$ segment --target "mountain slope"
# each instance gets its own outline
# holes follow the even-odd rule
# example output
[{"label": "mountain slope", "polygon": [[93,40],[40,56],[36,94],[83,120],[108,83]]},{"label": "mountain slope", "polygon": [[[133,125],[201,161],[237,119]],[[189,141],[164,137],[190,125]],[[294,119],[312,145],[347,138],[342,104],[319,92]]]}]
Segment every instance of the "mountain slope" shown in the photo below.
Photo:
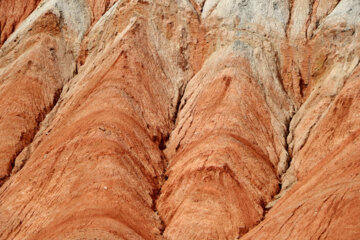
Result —
[{"label": "mountain slope", "polygon": [[175,1],[125,0],[62,0],[16,1],[0,1],[0,239],[337,239],[360,239],[360,201],[359,116],[360,112],[359,83],[359,45],[360,3],[356,0],[269,0],[179,0]]}]

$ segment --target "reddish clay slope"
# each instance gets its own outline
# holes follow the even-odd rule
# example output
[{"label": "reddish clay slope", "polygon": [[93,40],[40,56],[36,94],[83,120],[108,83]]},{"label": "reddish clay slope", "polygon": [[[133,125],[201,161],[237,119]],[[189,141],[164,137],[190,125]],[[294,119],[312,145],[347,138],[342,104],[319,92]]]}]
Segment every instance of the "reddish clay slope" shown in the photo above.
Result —
[{"label": "reddish clay slope", "polygon": [[16,156],[26,145],[30,143],[37,130],[39,123],[42,121],[46,114],[56,102],[61,90],[63,83],[72,76],[75,69],[74,62],[71,61],[71,55],[67,53],[66,44],[62,38],[60,23],[56,15],[48,12],[33,23],[25,36],[17,41],[9,43],[2,48],[0,53],[2,58],[1,65],[0,113],[2,117],[1,118],[0,136],[1,140],[0,147],[0,179],[4,179],[9,175]]},{"label": "reddish clay slope", "polygon": [[[360,7],[357,1],[341,1],[322,22],[318,29],[307,43],[311,48],[309,59],[307,66],[309,86],[302,105],[293,118],[290,125],[290,133],[288,137],[289,151],[292,158],[290,167],[283,177],[282,193],[278,197],[283,196],[269,213],[261,224],[247,234],[244,239],[360,239],[359,207],[360,199],[360,190],[359,179],[360,173],[359,144],[358,137],[360,132],[358,119],[359,109],[359,47],[358,37],[359,25],[357,17],[360,13]],[[318,6],[318,11],[328,12],[327,8],[321,10]]]},{"label": "reddish clay slope", "polygon": [[234,0],[180,0],[176,1],[124,0],[75,0],[11,1],[0,1],[1,44],[0,53],[0,239],[264,239],[360,239],[360,164],[359,153],[360,74],[359,29],[360,3],[356,0]]},{"label": "reddish clay slope", "polygon": [[[165,166],[161,152],[158,146],[161,136],[170,126],[170,114],[165,106],[157,104],[171,101],[167,81],[153,57],[147,45],[145,32],[141,28],[141,19],[131,23],[111,46],[119,50],[115,52],[105,51],[103,60],[96,62],[97,66],[75,79],[72,93],[64,100],[65,104],[59,109],[50,127],[45,129],[34,152],[28,160],[25,168],[3,186],[1,204],[7,209],[1,225],[3,238],[25,239],[49,239],[94,238],[106,239],[119,238],[135,238],[154,239],[160,234],[161,222],[152,209],[153,199],[162,180],[161,175]],[[24,218],[24,225],[19,226],[20,234],[16,231],[8,231],[20,218]],[[30,190],[21,182],[24,177],[32,181]],[[26,198],[18,199],[14,192],[27,192]],[[137,62],[138,57],[142,58],[147,64]]]},{"label": "reddish clay slope", "polygon": [[278,190],[277,169],[279,159],[275,153],[282,148],[281,141],[271,123],[271,112],[252,74],[248,59],[238,55],[229,54],[207,63],[202,69],[188,84],[181,104],[176,127],[172,134],[166,150],[169,163],[167,171],[168,179],[162,188],[161,196],[158,202],[159,212],[166,224],[165,237],[169,239],[232,239],[245,233],[262,219],[265,205]]},{"label": "reddish clay slope", "polygon": [[[304,160],[299,164],[298,175],[299,181],[270,211],[263,222],[256,228],[246,235],[245,239],[310,239],[314,238],[321,239],[360,239],[359,207],[360,199],[360,139],[359,118],[351,113],[360,112],[359,68],[350,79],[331,105],[324,116],[319,122],[302,149],[298,158]],[[314,151],[314,149],[322,149],[322,151]]]},{"label": "reddish clay slope", "polygon": [[0,3],[0,47],[14,31],[21,22],[28,17],[28,16],[37,6],[40,2],[40,0],[24,0],[20,1],[14,0],[2,0]]}]

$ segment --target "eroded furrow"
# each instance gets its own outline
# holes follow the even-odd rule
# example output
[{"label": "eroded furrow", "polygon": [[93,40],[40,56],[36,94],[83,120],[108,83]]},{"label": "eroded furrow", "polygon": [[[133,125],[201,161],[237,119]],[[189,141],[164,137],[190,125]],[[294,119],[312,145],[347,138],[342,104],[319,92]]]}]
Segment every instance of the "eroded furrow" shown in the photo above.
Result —
[{"label": "eroded furrow", "polygon": [[15,30],[21,23],[23,21],[33,12],[40,2],[40,0],[26,0],[20,1],[8,0],[6,1],[1,1],[0,4],[0,48],[7,39]]},{"label": "eroded furrow", "polygon": [[40,127],[42,124],[48,113],[50,113],[56,106],[60,97],[62,90],[62,88],[56,91],[51,105],[39,112],[35,119],[34,128],[29,130],[28,132],[22,132],[20,137],[21,145],[16,151],[15,155],[9,159],[11,166],[9,167],[8,174],[1,179],[0,180],[0,186],[6,182],[13,175],[19,172],[29,158],[31,153],[32,143],[37,134],[39,134]]},{"label": "eroded furrow", "polygon": [[[0,127],[0,178],[3,182],[8,179],[14,167],[17,172],[23,163],[16,163],[17,156],[31,143],[39,128],[40,123],[56,104],[64,84],[73,77],[76,67],[75,61],[76,43],[86,29],[65,25],[73,16],[67,15],[63,16],[61,7],[66,7],[67,2],[58,7],[55,3],[50,2],[40,6],[16,31],[5,43],[0,50],[0,74],[1,78],[0,95],[0,114],[1,118]],[[80,9],[78,21],[85,24],[88,20],[84,9]],[[66,42],[66,36],[76,39],[73,43]],[[71,6],[81,8],[81,4],[74,4]]]},{"label": "eroded furrow", "polygon": [[358,20],[360,5],[354,0],[224,1],[191,0],[187,1],[108,0],[98,1],[49,0],[45,2],[19,26],[12,25],[15,31],[0,49],[0,175],[8,179],[0,188],[0,239],[181,239],[359,239],[359,146],[359,65]]},{"label": "eroded furrow", "polygon": [[[273,138],[274,132],[281,129],[275,129],[270,120],[271,112],[260,87],[257,82],[253,80],[247,59],[229,54],[204,65],[203,69],[188,83],[183,98],[175,129],[171,134],[165,153],[169,162],[167,171],[168,179],[164,184],[157,204],[159,213],[166,226],[164,233],[165,238],[172,239],[184,238],[189,239],[218,239],[235,238],[243,235],[263,218],[264,207],[278,190],[277,167],[278,156],[272,147],[282,148],[280,138]],[[257,104],[261,98],[261,105]]]},{"label": "eroded furrow", "polygon": [[[317,24],[311,39],[304,41],[311,51],[305,54],[304,63],[300,68],[304,68],[309,83],[297,112],[292,118],[287,139],[289,153],[291,157],[291,163],[287,171],[283,176],[281,193],[276,196],[278,203],[272,202],[268,207],[272,207],[260,224],[243,237],[243,239],[349,239],[359,237],[359,221],[354,220],[360,209],[354,206],[359,202],[359,195],[353,193],[359,190],[359,184],[353,182],[359,175],[358,152],[358,138],[357,121],[355,116],[358,111],[358,91],[356,86],[359,75],[359,69],[358,64],[359,52],[353,55],[354,47],[359,44],[355,39],[351,40],[349,36],[356,36],[360,25],[351,20],[355,10],[359,14],[359,5],[353,1],[317,1],[311,19],[317,19]],[[337,27],[341,23],[351,22],[351,34],[340,34],[335,38],[328,36],[328,31],[344,31]],[[355,223],[347,230],[338,226],[344,223],[347,227],[349,222]],[[346,61],[340,60],[338,54],[349,57]],[[303,32],[299,30],[297,38],[301,39]],[[339,48],[327,48],[330,44]],[[298,1],[298,15],[301,5]],[[307,30],[311,30],[312,22]],[[299,18],[295,13],[294,19]],[[352,209],[351,213],[345,209]],[[341,15],[346,18],[337,18]],[[346,44],[344,38],[349,40]]]}]

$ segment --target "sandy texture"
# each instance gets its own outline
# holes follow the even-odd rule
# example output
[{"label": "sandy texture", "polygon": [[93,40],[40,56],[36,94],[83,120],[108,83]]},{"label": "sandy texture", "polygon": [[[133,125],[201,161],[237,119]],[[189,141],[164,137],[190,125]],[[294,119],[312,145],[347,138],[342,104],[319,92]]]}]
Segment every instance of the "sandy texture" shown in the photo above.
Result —
[{"label": "sandy texture", "polygon": [[5,0],[0,2],[0,239],[36,240],[43,239],[157,239],[161,240],[202,239],[302,239],[360,239],[360,129],[360,57],[359,44],[360,2],[356,0],[233,0],[158,0],[68,0],[12,1]]}]

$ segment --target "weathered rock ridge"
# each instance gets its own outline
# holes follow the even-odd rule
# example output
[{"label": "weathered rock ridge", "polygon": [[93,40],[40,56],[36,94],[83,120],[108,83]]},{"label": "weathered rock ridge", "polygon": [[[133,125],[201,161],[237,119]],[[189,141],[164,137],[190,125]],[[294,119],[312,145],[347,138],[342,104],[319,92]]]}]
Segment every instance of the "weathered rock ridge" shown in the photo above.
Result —
[{"label": "weathered rock ridge", "polygon": [[356,0],[138,0],[2,0],[0,4],[0,239],[166,239],[170,240],[181,239],[337,239],[360,240],[360,2]]}]

